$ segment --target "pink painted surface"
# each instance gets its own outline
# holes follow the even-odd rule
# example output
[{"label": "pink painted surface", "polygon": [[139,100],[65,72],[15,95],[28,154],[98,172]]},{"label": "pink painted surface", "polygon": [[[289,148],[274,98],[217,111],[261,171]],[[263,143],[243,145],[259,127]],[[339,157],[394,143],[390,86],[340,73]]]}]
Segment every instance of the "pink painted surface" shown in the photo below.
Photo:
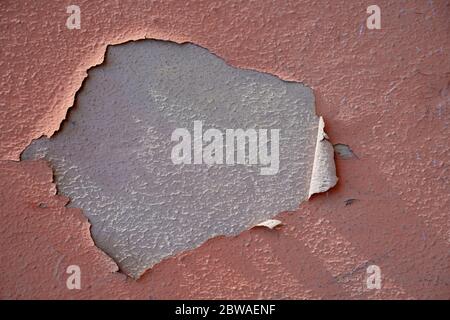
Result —
[{"label": "pink painted surface", "polygon": [[[4,1],[0,2],[1,58],[0,117],[0,298],[142,298],[146,299],[197,298],[450,298],[450,201],[449,197],[450,7],[449,1],[377,1],[382,13],[382,30],[367,30],[365,23],[369,1],[269,1],[206,1],[108,2],[77,0],[81,10],[81,30],[69,30],[65,27],[67,1]],[[178,42],[189,41],[205,47],[233,65],[271,73],[284,79],[302,82],[315,89],[317,113],[324,116],[332,142],[348,144],[360,159],[336,160],[340,183],[332,191],[315,197],[296,211],[278,214],[285,225],[277,231],[253,229],[233,238],[215,238],[197,249],[163,261],[135,282],[116,272],[115,264],[93,245],[89,232],[89,225],[80,210],[65,208],[66,198],[55,195],[51,169],[43,162],[18,162],[21,151],[34,139],[57,130],[89,68],[101,62],[107,45],[143,38],[167,39]],[[375,263],[382,269],[382,290],[368,290],[365,285],[366,266]],[[82,290],[67,290],[65,269],[71,264],[80,265],[82,272]],[[359,199],[350,205],[344,205],[348,198]]]}]

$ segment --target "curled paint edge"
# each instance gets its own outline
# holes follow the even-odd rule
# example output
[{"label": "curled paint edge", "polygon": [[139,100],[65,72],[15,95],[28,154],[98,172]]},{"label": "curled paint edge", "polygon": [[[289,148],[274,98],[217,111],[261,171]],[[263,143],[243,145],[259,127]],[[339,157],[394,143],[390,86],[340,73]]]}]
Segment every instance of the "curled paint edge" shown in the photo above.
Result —
[{"label": "curled paint edge", "polygon": [[336,175],[336,169],[334,159],[334,149],[332,144],[328,141],[328,137],[324,130],[325,123],[321,115],[319,119],[317,139],[312,172],[309,190],[308,199],[310,199],[313,194],[325,192],[336,185],[338,178]]},{"label": "curled paint edge", "polygon": [[255,225],[254,227],[264,227],[269,229],[273,229],[278,226],[282,224],[283,223],[279,220],[275,219],[269,219],[265,221]]}]

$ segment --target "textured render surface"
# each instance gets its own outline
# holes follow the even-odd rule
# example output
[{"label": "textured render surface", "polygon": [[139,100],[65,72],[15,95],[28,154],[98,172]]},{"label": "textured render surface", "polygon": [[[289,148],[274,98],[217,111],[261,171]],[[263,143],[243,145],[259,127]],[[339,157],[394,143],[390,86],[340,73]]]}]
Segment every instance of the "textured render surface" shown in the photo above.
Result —
[{"label": "textured render surface", "polygon": [[[243,298],[450,298],[449,220],[449,189],[450,17],[449,1],[377,1],[382,13],[382,30],[367,30],[365,26],[367,1],[333,1],[329,3],[304,1],[160,1],[145,2],[125,1],[108,3],[80,0],[82,19],[81,30],[67,30],[65,26],[67,1],[1,1],[1,52],[0,79],[1,231],[0,297],[18,298]],[[178,42],[190,41],[208,49],[232,65],[272,73],[285,80],[299,81],[314,88],[317,113],[324,116],[332,142],[347,144],[360,159],[336,160],[340,184],[330,192],[316,196],[295,211],[278,214],[284,225],[275,230],[253,229],[231,238],[215,238],[197,249],[163,260],[136,282],[115,271],[116,267],[92,242],[82,211],[64,207],[67,200],[55,195],[51,169],[46,163],[33,161],[15,162],[32,139],[51,134],[59,128],[89,68],[101,62],[107,45],[142,38],[166,39]],[[366,267],[369,263],[381,266],[383,284],[381,290],[369,290],[365,288]],[[82,271],[82,290],[67,290],[65,270],[69,264],[79,264]],[[358,199],[347,206],[348,199]]]},{"label": "textured render surface", "polygon": [[[197,247],[210,238],[221,235],[235,235],[272,217],[278,212],[296,209],[300,203],[308,198],[314,163],[314,183],[324,185],[324,189],[313,186],[313,190],[325,191],[337,182],[328,183],[329,175],[317,173],[323,169],[327,174],[331,163],[334,171],[333,151],[330,143],[324,144],[332,150],[316,158],[316,146],[320,149],[324,122],[315,115],[314,97],[311,89],[297,83],[282,81],[274,76],[258,72],[234,68],[206,50],[192,44],[181,45],[165,41],[145,40],[109,47],[104,64],[90,70],[85,84],[60,131],[52,137],[35,140],[22,154],[21,159],[46,159],[53,169],[58,191],[71,199],[71,206],[81,208],[92,225],[91,232],[96,244],[112,257],[123,271],[135,278],[164,258],[179,252]],[[240,144],[239,140],[228,134],[230,130],[255,130],[254,141]],[[184,144],[188,149],[183,152],[187,163],[172,163],[172,152]],[[209,165],[204,163],[212,152],[211,145],[220,157],[213,159],[221,163]],[[246,164],[235,163],[237,159],[234,154],[238,149],[246,155]],[[172,134],[179,129],[185,131],[186,137],[172,141]],[[249,163],[251,156],[256,156],[256,164]],[[228,155],[230,150],[234,156],[231,164]],[[208,138],[208,132],[218,135]],[[260,163],[267,157],[271,161]]]}]

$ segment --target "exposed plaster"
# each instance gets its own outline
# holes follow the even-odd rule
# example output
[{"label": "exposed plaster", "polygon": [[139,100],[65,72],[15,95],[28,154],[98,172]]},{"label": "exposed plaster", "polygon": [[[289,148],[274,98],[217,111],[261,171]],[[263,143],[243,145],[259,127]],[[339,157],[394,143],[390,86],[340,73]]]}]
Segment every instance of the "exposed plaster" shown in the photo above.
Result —
[{"label": "exposed plaster", "polygon": [[[298,83],[283,81],[272,75],[232,67],[216,56],[195,45],[151,40],[143,40],[109,47],[103,64],[89,70],[89,76],[59,132],[51,138],[38,139],[22,153],[22,159],[47,159],[54,169],[59,192],[71,198],[71,206],[82,208],[92,225],[92,233],[97,245],[114,258],[123,271],[136,278],[148,268],[169,256],[198,246],[210,238],[220,235],[234,235],[283,211],[295,210],[301,202],[314,193],[324,192],[337,183],[332,147],[324,131],[324,120],[316,116],[312,90]],[[236,159],[228,160],[229,146],[240,142],[228,140],[228,129],[255,130],[255,164],[235,164]],[[208,127],[222,133],[219,161],[228,161],[212,165],[202,163],[209,141],[200,141],[200,163],[191,163],[197,161],[195,136],[191,138],[189,131],[197,130],[206,135]],[[178,141],[171,140],[171,135],[180,128],[189,134],[189,163],[174,164],[171,158]],[[248,142],[242,146],[237,145],[232,155],[241,148],[250,162],[249,147],[252,143]],[[269,134],[270,144],[265,145],[261,130]],[[272,155],[269,163],[261,163],[266,152]],[[273,130],[279,131],[279,137],[274,135]]]}]

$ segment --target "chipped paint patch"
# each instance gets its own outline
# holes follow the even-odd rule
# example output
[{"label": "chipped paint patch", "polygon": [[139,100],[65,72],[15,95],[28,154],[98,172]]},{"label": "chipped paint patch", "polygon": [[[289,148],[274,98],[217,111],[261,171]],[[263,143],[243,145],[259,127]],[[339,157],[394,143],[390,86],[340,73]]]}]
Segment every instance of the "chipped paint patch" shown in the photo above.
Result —
[{"label": "chipped paint patch", "polygon": [[[122,270],[135,278],[166,257],[198,246],[208,239],[220,235],[235,235],[285,210],[294,210],[313,193],[326,191],[336,183],[333,151],[324,131],[324,119],[316,117],[313,90],[298,83],[283,81],[272,75],[232,67],[216,56],[195,45],[152,40],[144,40],[109,47],[105,63],[90,70],[86,82],[60,131],[50,139],[44,138],[35,141],[22,153],[22,159],[47,159],[53,166],[59,191],[71,199],[71,205],[82,208],[92,224],[92,234],[97,245],[114,258]],[[173,159],[183,143],[181,159]],[[220,151],[220,157],[206,163],[206,157],[214,158]],[[217,134],[207,138],[209,131]],[[242,140],[236,135],[240,129]]]},{"label": "chipped paint patch", "polygon": [[344,144],[337,144],[333,145],[335,153],[336,153],[339,158],[344,160],[353,159],[358,159],[357,155],[356,155],[348,145]]}]

